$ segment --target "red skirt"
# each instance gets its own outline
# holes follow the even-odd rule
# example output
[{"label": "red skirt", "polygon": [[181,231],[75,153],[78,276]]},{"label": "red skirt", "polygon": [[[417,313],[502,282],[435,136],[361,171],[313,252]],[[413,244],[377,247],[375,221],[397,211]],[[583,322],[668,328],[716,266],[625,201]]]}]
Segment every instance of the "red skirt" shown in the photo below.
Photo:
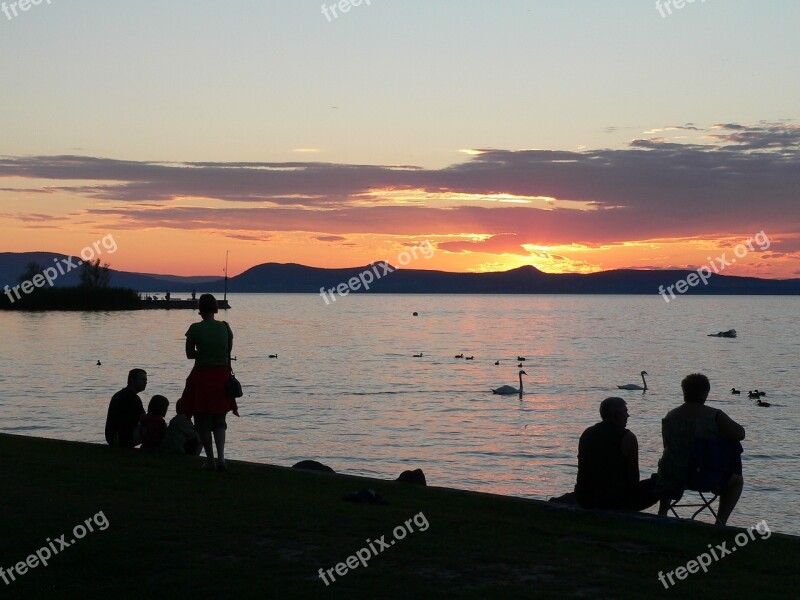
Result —
[{"label": "red skirt", "polygon": [[226,394],[226,384],[231,375],[231,368],[227,365],[222,366],[195,366],[186,381],[186,385],[182,396],[180,400],[183,412],[189,417],[199,413],[218,414],[224,414],[231,410],[238,417],[238,407],[235,399],[228,398]]}]

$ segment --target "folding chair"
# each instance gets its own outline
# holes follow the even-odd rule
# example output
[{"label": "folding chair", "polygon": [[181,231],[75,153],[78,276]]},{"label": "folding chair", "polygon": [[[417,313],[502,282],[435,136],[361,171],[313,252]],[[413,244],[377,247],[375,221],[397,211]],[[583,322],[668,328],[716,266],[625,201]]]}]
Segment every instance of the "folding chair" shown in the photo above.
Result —
[{"label": "folding chair", "polygon": [[[664,497],[670,500],[669,509],[675,517],[680,518],[675,508],[696,508],[691,518],[693,520],[706,509],[717,519],[717,514],[712,505],[717,499],[720,491],[727,478],[732,473],[741,475],[741,454],[743,450],[740,443],[719,438],[699,438],[694,440],[684,489],[669,493]],[[697,492],[701,498],[701,503],[680,503],[686,490]]]}]

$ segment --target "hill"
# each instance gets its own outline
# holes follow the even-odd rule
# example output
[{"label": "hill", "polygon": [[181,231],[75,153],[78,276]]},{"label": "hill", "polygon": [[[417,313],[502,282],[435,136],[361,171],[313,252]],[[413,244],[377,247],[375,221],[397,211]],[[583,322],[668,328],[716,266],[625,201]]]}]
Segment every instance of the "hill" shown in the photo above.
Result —
[{"label": "hill", "polygon": [[[697,274],[690,270],[614,270],[588,274],[561,274],[545,273],[532,266],[525,266],[502,272],[474,273],[457,273],[431,270],[399,269],[383,261],[362,266],[336,269],[317,268],[296,264],[267,263],[255,266],[228,280],[228,291],[234,293],[320,293],[321,288],[331,289],[360,276],[367,284],[368,290],[362,285],[355,293],[485,294],[658,294],[661,287],[666,288]],[[211,276],[187,277],[124,272],[111,269],[113,286],[126,287],[141,292],[174,293],[205,292],[222,293],[224,285],[222,278]],[[701,282],[687,290],[688,295],[738,294],[747,295],[800,295],[800,279],[776,280],[715,274],[709,278],[705,286]],[[0,253],[0,285],[16,285],[18,276],[32,260],[46,267],[65,256],[48,253]],[[70,286],[79,284],[78,269],[56,279],[56,286]]]}]

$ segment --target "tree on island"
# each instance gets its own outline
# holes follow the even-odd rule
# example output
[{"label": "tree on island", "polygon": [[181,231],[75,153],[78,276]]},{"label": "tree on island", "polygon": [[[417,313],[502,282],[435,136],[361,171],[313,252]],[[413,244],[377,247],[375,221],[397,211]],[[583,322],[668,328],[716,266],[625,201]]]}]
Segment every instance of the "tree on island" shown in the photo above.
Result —
[{"label": "tree on island", "polygon": [[81,287],[96,289],[101,288],[108,288],[110,283],[111,273],[109,269],[110,263],[100,264],[100,259],[98,258],[93,261],[87,261],[83,262],[80,275]]},{"label": "tree on island", "polygon": [[[79,311],[137,310],[142,307],[142,303],[136,291],[128,288],[110,288],[111,273],[108,264],[101,264],[100,259],[92,261],[84,261],[81,266],[80,284],[76,286],[45,286],[33,284],[16,297],[11,289],[0,295],[0,310],[41,311],[56,310]],[[46,269],[35,263],[29,263],[25,271],[20,277],[20,281],[30,282],[35,278],[41,283]]]},{"label": "tree on island", "polygon": [[22,283],[26,281],[31,281],[37,275],[41,275],[45,268],[34,261],[27,264],[26,269],[18,278],[18,282]]}]

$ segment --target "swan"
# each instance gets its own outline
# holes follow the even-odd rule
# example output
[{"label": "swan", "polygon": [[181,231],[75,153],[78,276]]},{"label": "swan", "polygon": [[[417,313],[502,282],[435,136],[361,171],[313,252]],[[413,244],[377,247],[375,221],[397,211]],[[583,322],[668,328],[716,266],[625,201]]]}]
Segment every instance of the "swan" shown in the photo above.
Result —
[{"label": "swan", "polygon": [[459,359],[464,358],[464,355],[462,354],[458,354],[457,356],[456,354],[454,358]]},{"label": "swan", "polygon": [[420,354],[414,354],[413,357],[423,357],[423,353],[418,353]]},{"label": "swan", "polygon": [[507,395],[522,394],[523,390],[522,375],[528,375],[524,370],[519,370],[519,390],[509,385],[505,385],[495,389],[491,390],[493,394],[502,395]]},{"label": "swan", "polygon": [[741,391],[734,389],[736,388],[731,388],[731,394],[736,395],[742,394],[741,393]]},{"label": "swan", "polygon": [[770,407],[771,405],[770,403],[764,402],[759,399],[761,398],[759,398],[756,403],[757,406],[766,407]]},{"label": "swan", "polygon": [[618,389],[627,390],[641,390],[645,391],[648,389],[646,381],[644,376],[647,375],[647,371],[641,371],[640,374],[644,383],[644,387],[635,384],[617,385]]}]

